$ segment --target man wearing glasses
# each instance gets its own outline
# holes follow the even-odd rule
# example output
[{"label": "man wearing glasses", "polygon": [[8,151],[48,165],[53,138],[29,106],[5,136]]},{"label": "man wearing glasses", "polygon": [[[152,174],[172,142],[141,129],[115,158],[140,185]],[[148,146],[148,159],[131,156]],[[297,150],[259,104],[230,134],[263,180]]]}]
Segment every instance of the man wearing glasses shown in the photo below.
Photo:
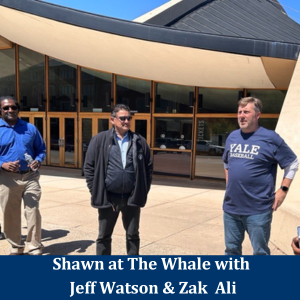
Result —
[{"label": "man wearing glasses", "polygon": [[[34,255],[41,255],[43,246],[41,242],[41,217],[39,209],[39,202],[41,195],[41,188],[39,182],[39,174],[38,170],[46,154],[44,141],[35,126],[22,120],[18,116],[20,107],[18,102],[10,96],[0,97],[1,113],[2,119],[0,119],[0,164],[1,168],[0,175],[0,202],[3,213],[3,231],[7,240],[11,244],[10,255],[22,255],[25,247],[21,234],[21,203],[23,198],[25,215],[27,222],[27,235],[26,242],[29,254]],[[25,152],[33,158],[31,162],[27,162],[25,158]]]},{"label": "man wearing glasses", "polygon": [[122,219],[124,228],[126,232],[126,247],[128,255],[139,255],[140,241],[139,232],[140,208],[145,206],[147,199],[147,195],[150,189],[152,177],[153,164],[150,153],[150,149],[145,139],[138,134],[131,131],[130,126],[132,118],[129,107],[122,104],[117,104],[112,111],[110,120],[113,126],[110,130],[100,132],[92,138],[87,151],[84,166],[84,172],[89,190],[91,194],[91,205],[98,209],[99,228],[98,237],[96,241],[96,255],[111,255],[111,250],[112,234],[120,212],[122,213]]}]

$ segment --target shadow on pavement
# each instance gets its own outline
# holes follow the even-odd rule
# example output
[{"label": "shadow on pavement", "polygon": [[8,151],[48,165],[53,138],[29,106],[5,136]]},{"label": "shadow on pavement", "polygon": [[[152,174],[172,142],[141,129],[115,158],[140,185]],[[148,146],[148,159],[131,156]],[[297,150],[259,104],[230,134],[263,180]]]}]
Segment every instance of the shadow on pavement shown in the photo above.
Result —
[{"label": "shadow on pavement", "polygon": [[79,240],[81,241],[76,241],[68,242],[53,244],[44,248],[43,250],[43,254],[46,255],[68,255],[71,253],[76,256],[76,253],[85,253],[87,248],[91,246],[95,242],[91,240]]}]

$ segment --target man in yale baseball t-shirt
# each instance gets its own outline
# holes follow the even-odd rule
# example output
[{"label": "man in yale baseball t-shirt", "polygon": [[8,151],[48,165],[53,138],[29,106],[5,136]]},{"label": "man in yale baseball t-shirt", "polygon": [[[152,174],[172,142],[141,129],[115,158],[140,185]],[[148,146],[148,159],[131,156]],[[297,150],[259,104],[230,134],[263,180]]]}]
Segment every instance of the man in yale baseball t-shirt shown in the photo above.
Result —
[{"label": "man in yale baseball t-shirt", "polygon": [[[251,97],[241,99],[238,103],[238,121],[240,129],[233,131],[227,139],[223,159],[225,168],[226,184],[226,191],[223,206],[224,214],[225,248],[225,254],[230,255],[242,255],[242,243],[244,239],[245,232],[248,232],[253,249],[253,255],[270,255],[270,250],[268,244],[270,236],[272,217],[272,213],[283,203],[295,174],[298,169],[298,160],[294,153],[277,133],[259,126],[259,120],[262,109],[262,104],[259,99]],[[276,174],[278,164],[284,171],[284,177],[279,189],[275,191]]]}]

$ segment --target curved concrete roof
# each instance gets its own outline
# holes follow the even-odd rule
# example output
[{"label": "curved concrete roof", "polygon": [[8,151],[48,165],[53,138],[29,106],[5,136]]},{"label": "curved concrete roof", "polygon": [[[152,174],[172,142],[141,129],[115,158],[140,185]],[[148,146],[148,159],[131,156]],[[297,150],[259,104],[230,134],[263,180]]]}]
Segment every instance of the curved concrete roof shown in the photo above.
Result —
[{"label": "curved concrete roof", "polygon": [[[275,87],[284,88],[288,86],[300,48],[299,44],[281,43],[235,37],[218,36],[142,24],[102,16],[75,10],[35,0],[0,0],[0,35],[13,42],[49,56],[75,64],[107,72],[151,80],[196,86],[239,88],[271,88]],[[272,65],[272,72],[267,72],[268,65]],[[288,78],[282,78],[282,72],[288,74]],[[260,56],[266,56],[267,60]]]}]

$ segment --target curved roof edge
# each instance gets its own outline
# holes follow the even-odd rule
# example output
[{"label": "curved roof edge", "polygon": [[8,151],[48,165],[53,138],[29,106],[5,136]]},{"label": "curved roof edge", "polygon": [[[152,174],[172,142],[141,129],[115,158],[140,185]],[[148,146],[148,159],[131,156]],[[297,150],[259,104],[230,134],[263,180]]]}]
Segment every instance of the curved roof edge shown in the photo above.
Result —
[{"label": "curved roof edge", "polygon": [[257,56],[275,57],[296,60],[300,51],[300,44],[285,43],[264,41],[265,40],[239,38],[228,36],[221,36],[197,33],[175,29],[144,24],[102,16],[73,9],[35,0],[0,0],[0,5],[9,8],[72,25],[122,36],[155,42],[187,47],[209,50],[239,54]]}]

